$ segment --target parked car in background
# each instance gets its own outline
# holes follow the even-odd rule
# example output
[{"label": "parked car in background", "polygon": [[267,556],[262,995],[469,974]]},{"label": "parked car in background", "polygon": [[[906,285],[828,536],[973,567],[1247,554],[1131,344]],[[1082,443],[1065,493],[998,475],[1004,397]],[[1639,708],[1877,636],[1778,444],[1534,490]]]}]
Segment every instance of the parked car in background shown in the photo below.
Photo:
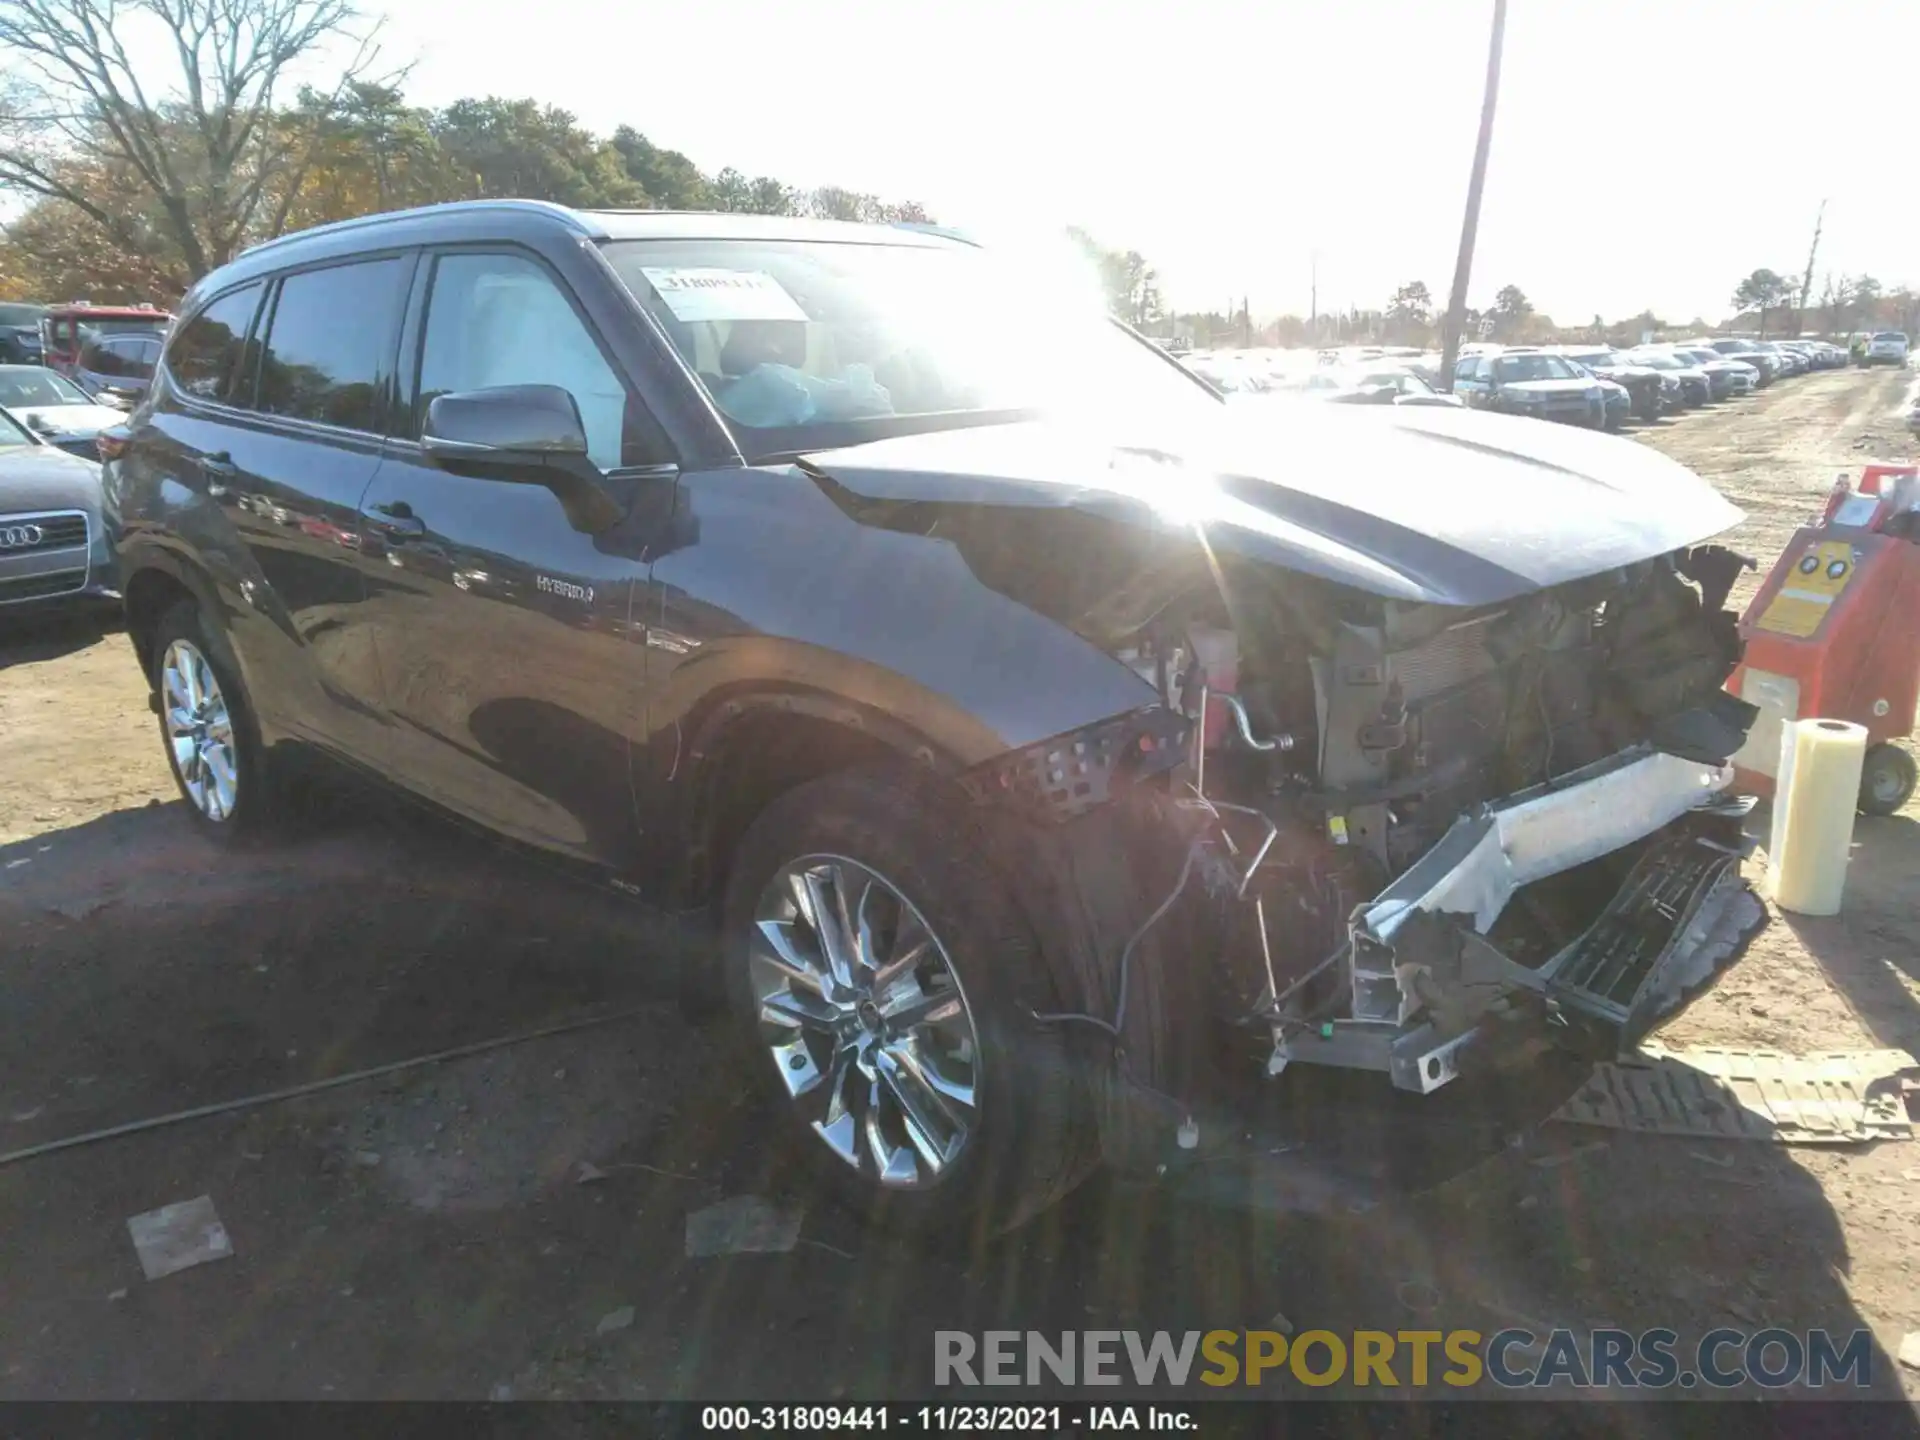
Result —
[{"label": "parked car in background", "polygon": [[1462,359],[1456,368],[1454,391],[1470,407],[1603,429],[1606,419],[1605,395],[1598,381],[1558,355],[1536,351],[1506,351]]},{"label": "parked car in background", "polygon": [[1604,428],[1611,432],[1620,430],[1633,413],[1633,397],[1625,386],[1614,380],[1599,375],[1578,361],[1569,359],[1568,363],[1580,374],[1591,376],[1601,389],[1604,407]]},{"label": "parked car in background", "polygon": [[31,303],[0,302],[0,364],[41,364],[43,353],[41,324],[48,307]]},{"label": "parked car in background", "polygon": [[1667,347],[1675,356],[1696,365],[1708,375],[1715,399],[1721,399],[1750,394],[1758,384],[1759,372],[1756,366],[1724,356],[1707,346],[1687,344]]},{"label": "parked car in background", "polygon": [[1380,360],[1368,365],[1321,367],[1291,383],[1280,381],[1272,388],[1275,395],[1291,395],[1340,404],[1460,407],[1464,402],[1456,396],[1439,393],[1408,364]]},{"label": "parked car in background", "polygon": [[1757,386],[1762,387],[1769,385],[1783,373],[1783,367],[1778,357],[1767,351],[1757,348],[1753,342],[1741,338],[1723,337],[1702,342],[1707,346],[1726,357],[1751,365],[1758,371]]},{"label": "parked car in background", "polygon": [[1632,414],[1644,420],[1656,419],[1663,411],[1663,377],[1658,369],[1636,363],[1609,346],[1560,346],[1553,351],[1570,359],[1597,376],[1624,388],[1629,394]]},{"label": "parked car in background", "polygon": [[51,446],[10,413],[0,407],[0,621],[53,609],[114,609],[119,603],[115,561],[107,528],[103,522],[100,465]]},{"label": "parked car in background", "polygon": [[1271,383],[1261,371],[1241,360],[1210,355],[1205,357],[1186,357],[1185,366],[1216,390],[1226,396],[1247,396],[1265,394],[1271,387]]},{"label": "parked car in background", "polygon": [[1706,371],[1666,349],[1645,348],[1627,352],[1636,363],[1648,365],[1662,374],[1663,382],[1672,380],[1673,388],[1667,392],[1670,408],[1685,409],[1709,403],[1713,398],[1711,378]]},{"label": "parked car in background", "polygon": [[1780,361],[1784,374],[1790,377],[1806,373],[1811,367],[1810,362],[1806,356],[1778,341],[1768,340],[1761,340],[1753,342],[1761,349],[1772,354]]},{"label": "parked car in background", "polygon": [[70,380],[43,366],[0,365],[0,409],[4,409],[55,447],[89,460],[98,460],[95,438],[100,431],[126,418],[121,408],[99,404]]},{"label": "parked car in background", "polygon": [[141,335],[162,337],[173,316],[150,305],[130,306],[99,306],[83,302],[48,307],[41,319],[42,355],[39,362],[74,378],[87,342],[115,335]]},{"label": "parked car in background", "polygon": [[161,350],[161,336],[153,333],[122,333],[85,340],[73,372],[73,379],[93,397],[128,406],[144,395],[153,375]]},{"label": "parked car in background", "polygon": [[1903,366],[1908,362],[1909,340],[1905,333],[1897,331],[1883,331],[1872,334],[1865,348],[1865,365],[1888,364]]},{"label": "parked car in background", "polygon": [[1783,342],[1806,357],[1811,371],[1832,368],[1837,364],[1844,365],[1846,358],[1845,353],[1824,342],[1813,340],[1798,340],[1790,342]]}]

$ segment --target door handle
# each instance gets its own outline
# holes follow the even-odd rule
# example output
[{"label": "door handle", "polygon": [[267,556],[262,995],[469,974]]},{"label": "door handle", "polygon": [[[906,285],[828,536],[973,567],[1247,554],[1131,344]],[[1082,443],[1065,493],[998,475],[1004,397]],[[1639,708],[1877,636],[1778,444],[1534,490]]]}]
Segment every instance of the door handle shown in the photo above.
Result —
[{"label": "door handle", "polygon": [[227,481],[234,479],[238,473],[237,466],[233,462],[229,451],[219,451],[203,456],[199,467],[208,480],[208,493],[215,498],[224,498],[228,492]]},{"label": "door handle", "polygon": [[398,501],[373,507],[365,516],[371,527],[391,543],[402,543],[425,536],[426,524],[416,516],[405,501]]}]

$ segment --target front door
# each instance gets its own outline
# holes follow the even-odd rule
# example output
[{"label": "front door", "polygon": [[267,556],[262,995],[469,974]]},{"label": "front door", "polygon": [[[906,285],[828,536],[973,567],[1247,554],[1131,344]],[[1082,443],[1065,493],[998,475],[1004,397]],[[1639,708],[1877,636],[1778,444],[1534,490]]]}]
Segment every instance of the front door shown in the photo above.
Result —
[{"label": "front door", "polygon": [[645,577],[644,543],[628,525],[591,535],[574,528],[555,493],[540,484],[449,470],[428,459],[416,441],[429,401],[438,394],[521,384],[559,385],[573,395],[586,427],[591,458],[632,515],[672,500],[673,473],[633,397],[556,275],[529,253],[454,249],[425,258],[410,321],[412,423],[388,448],[361,509],[369,560],[382,577],[372,597],[398,777],[427,797],[513,839],[581,860],[624,867],[635,837],[627,749],[642,732],[644,647],[633,639],[630,623],[636,581]]}]

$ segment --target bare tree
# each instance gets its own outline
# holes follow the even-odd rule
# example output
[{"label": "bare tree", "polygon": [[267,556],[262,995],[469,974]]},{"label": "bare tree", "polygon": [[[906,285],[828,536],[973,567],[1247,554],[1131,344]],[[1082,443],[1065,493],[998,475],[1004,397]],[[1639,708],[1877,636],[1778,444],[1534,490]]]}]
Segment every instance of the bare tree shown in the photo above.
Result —
[{"label": "bare tree", "polygon": [[[290,67],[337,39],[347,41],[348,55],[338,81],[324,93],[342,99],[377,58],[373,27],[360,32],[351,0],[0,0],[0,51],[12,59],[12,81],[0,99],[0,188],[72,205],[112,243],[126,245],[131,224],[149,225],[163,236],[189,282],[225,262],[249,242],[279,233],[328,107],[302,109],[311,124],[287,125],[277,103]],[[106,171],[127,178],[149,202],[137,222],[92,183]],[[156,47],[129,47],[146,32],[162,42]],[[147,58],[165,51],[167,63]]]}]

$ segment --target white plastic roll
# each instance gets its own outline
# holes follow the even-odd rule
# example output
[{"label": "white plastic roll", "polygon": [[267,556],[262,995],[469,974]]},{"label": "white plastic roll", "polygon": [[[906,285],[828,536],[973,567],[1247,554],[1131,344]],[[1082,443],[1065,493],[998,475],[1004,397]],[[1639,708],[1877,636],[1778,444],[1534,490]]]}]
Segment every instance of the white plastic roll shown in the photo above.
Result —
[{"label": "white plastic roll", "polygon": [[1840,911],[1868,734],[1863,726],[1837,720],[1807,719],[1783,726],[1781,767],[1771,829],[1769,869],[1773,899],[1781,908],[1809,916],[1832,916]]}]

